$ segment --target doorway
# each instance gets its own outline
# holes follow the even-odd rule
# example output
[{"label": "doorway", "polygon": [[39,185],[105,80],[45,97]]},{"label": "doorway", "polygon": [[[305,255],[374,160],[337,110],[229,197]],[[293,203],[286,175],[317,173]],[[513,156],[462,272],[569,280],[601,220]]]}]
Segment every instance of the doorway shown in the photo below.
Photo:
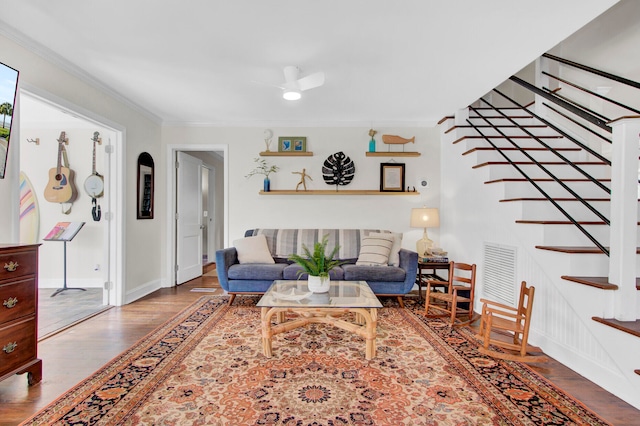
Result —
[{"label": "doorway", "polygon": [[[184,278],[179,272],[183,268],[192,267],[192,253],[198,253],[199,271],[198,277],[202,274],[202,268],[204,261],[203,254],[206,250],[208,262],[211,262],[216,250],[225,246],[228,236],[228,178],[228,147],[224,145],[191,145],[167,145],[167,170],[171,171],[167,176],[167,186],[170,195],[167,199],[167,216],[176,219],[168,221],[167,235],[171,238],[167,255],[167,274],[170,286],[179,285]],[[202,193],[203,189],[186,188],[186,192],[196,194],[199,190],[201,198],[195,203],[186,203],[191,210],[179,213],[179,209],[186,206],[180,200],[184,195],[185,188],[181,188],[178,178],[181,166],[177,156],[185,154],[201,162],[197,176],[200,180],[196,185],[201,188],[207,187],[206,203],[202,203],[205,197]],[[180,228],[180,218],[186,215],[197,215],[198,220],[197,224],[186,224],[187,227],[199,230],[198,238],[188,238],[190,246],[185,249],[182,245],[187,241],[178,235]],[[181,265],[181,253],[185,253],[187,259],[186,264]],[[207,173],[207,185],[202,181]],[[205,239],[207,243],[206,248],[202,246]],[[206,239],[203,233],[206,227]],[[195,182],[191,185],[196,186]]]},{"label": "doorway", "polygon": [[[42,326],[41,337],[92,315],[108,306],[122,304],[122,270],[118,267],[122,251],[119,246],[120,218],[115,214],[122,204],[120,186],[115,171],[122,162],[122,130],[107,121],[86,112],[78,112],[79,108],[61,100],[51,101],[32,88],[21,90],[19,106],[20,110],[20,154],[21,185],[32,190],[36,212],[26,221],[21,220],[20,242],[40,242],[39,282],[40,294],[39,314]],[[50,182],[51,169],[56,170],[58,165],[57,155],[62,144],[67,155],[69,168],[75,177],[73,181],[76,194],[72,202],[60,203],[47,201],[42,193]],[[85,223],[70,242],[44,241],[47,234],[58,222]],[[94,168],[94,146],[95,150],[95,169],[103,178],[104,188],[102,196],[95,196],[95,206],[83,184]],[[70,290],[58,291],[66,286]]]}]

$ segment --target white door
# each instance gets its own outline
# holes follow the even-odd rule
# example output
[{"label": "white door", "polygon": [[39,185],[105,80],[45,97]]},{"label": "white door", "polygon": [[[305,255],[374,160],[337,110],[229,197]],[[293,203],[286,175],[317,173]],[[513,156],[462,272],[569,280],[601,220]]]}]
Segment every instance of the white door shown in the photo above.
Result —
[{"label": "white door", "polygon": [[177,262],[176,281],[178,285],[202,275],[202,182],[201,173],[202,161],[182,152],[177,152],[178,163],[176,193],[177,210],[177,234],[176,238],[177,244],[176,258]]}]

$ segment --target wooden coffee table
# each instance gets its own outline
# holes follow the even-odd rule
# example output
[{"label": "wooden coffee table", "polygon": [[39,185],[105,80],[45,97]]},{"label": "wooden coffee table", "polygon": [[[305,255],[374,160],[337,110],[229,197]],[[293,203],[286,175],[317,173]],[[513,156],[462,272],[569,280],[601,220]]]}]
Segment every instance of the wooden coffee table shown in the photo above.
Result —
[{"label": "wooden coffee table", "polygon": [[[366,341],[365,357],[368,361],[376,356],[376,346],[377,310],[383,306],[365,281],[332,281],[328,293],[309,293],[306,280],[295,281],[291,280],[282,281],[276,280],[256,305],[261,308],[262,342],[263,352],[266,357],[272,357],[272,336],[312,323],[323,323],[332,325],[363,337]],[[347,313],[355,313],[355,321],[350,321],[343,315]],[[298,314],[287,319],[285,314],[288,312]],[[275,314],[277,324],[272,324],[272,318]]]}]

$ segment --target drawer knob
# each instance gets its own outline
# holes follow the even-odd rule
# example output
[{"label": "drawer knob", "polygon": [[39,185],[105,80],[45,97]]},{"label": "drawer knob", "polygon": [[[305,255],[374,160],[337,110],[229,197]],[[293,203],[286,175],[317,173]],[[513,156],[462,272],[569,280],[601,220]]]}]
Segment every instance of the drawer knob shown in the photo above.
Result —
[{"label": "drawer knob", "polygon": [[11,261],[9,263],[5,263],[4,268],[5,269],[9,272],[13,272],[16,271],[19,265],[17,262]]},{"label": "drawer knob", "polygon": [[14,307],[17,305],[18,301],[17,297],[11,297],[7,300],[4,300],[3,305],[7,308],[9,309]]},{"label": "drawer knob", "polygon": [[8,354],[8,353],[12,353],[17,347],[17,342],[11,342],[9,343],[3,347],[3,351]]}]

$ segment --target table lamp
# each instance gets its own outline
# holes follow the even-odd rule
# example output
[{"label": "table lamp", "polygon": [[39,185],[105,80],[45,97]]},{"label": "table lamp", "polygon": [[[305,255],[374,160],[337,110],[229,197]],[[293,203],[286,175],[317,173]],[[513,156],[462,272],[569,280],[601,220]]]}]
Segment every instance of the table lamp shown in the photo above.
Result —
[{"label": "table lamp", "polygon": [[411,213],[410,226],[424,229],[424,231],[422,239],[418,240],[416,245],[417,251],[420,256],[424,256],[431,253],[431,250],[433,246],[433,241],[428,238],[427,228],[434,227],[439,227],[439,213],[437,208],[428,208],[424,207],[422,208],[413,208]]}]

